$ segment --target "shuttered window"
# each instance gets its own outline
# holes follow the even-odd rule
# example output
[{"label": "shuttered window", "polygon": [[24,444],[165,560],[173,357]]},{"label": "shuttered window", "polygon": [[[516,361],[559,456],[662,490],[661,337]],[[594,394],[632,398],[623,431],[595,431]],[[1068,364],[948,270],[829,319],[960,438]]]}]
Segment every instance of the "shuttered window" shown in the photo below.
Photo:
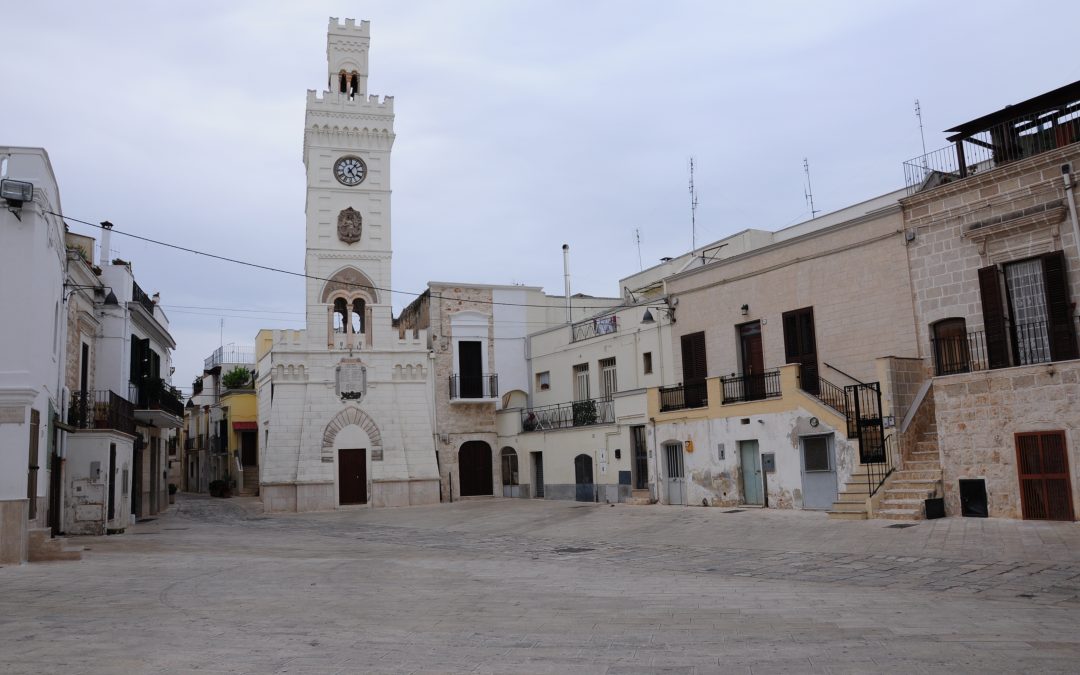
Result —
[{"label": "shuttered window", "polygon": [[1070,521],[1074,519],[1065,435],[1063,431],[1016,433],[1017,470],[1019,479],[1023,517],[1027,519],[1062,520]]},{"label": "shuttered window", "polygon": [[1000,272],[996,265],[980,268],[978,272],[988,362],[990,368],[1000,368],[1009,366],[1009,343],[1006,325],[1005,308]]},{"label": "shuttered window", "polygon": [[704,331],[681,336],[681,343],[683,380],[684,385],[700,384],[706,380],[707,370]]},{"label": "shuttered window", "polygon": [[1075,325],[1071,309],[1064,251],[1056,251],[1042,256],[1042,264],[1049,345],[1052,360],[1078,359],[1078,354]]}]

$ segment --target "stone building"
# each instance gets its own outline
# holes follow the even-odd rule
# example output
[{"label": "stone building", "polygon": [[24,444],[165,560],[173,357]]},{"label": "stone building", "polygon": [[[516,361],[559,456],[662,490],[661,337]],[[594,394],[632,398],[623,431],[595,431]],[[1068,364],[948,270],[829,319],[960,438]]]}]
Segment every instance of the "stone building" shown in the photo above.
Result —
[{"label": "stone building", "polygon": [[1075,520],[1075,496],[1080,485],[1080,365],[1078,358],[1076,301],[1080,296],[1080,227],[1077,222],[1076,172],[1080,169],[1080,86],[1077,82],[949,129],[951,146],[904,163],[910,195],[902,200],[920,355],[927,361],[925,392],[939,437],[946,513],[1000,517]]},{"label": "stone building", "polygon": [[391,96],[381,98],[367,93],[369,23],[330,19],[327,44],[327,91],[307,93],[303,150],[307,179],[306,218],[306,330],[264,330],[256,337],[256,353],[261,497],[267,511],[307,511],[357,504],[396,505],[438,503],[440,483],[434,436],[433,371],[426,330],[400,331],[392,314],[391,281],[391,152],[394,140],[394,104]]}]

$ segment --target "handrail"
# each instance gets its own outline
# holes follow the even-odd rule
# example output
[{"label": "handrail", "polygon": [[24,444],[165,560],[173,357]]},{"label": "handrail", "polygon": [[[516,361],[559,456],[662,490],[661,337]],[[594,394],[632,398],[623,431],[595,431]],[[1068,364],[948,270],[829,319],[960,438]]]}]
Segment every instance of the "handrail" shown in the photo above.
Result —
[{"label": "handrail", "polygon": [[866,383],[854,377],[842,370],[826,362],[823,362],[823,365],[841,374],[859,384],[866,384]]}]

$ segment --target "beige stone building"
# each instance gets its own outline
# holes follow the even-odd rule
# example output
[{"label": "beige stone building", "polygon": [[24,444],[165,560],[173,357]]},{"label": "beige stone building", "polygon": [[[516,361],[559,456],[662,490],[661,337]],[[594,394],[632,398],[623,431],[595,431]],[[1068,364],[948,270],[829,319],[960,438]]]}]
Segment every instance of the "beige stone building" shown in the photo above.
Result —
[{"label": "beige stone building", "polygon": [[952,515],[1075,520],[1075,496],[1080,485],[1080,362],[1078,358],[1076,298],[1080,298],[1080,228],[1077,223],[1076,171],[1080,168],[1080,86],[1078,82],[949,129],[951,146],[905,163],[910,195],[902,200],[920,355],[926,359],[928,381],[923,398],[931,402],[939,434],[946,511]]}]

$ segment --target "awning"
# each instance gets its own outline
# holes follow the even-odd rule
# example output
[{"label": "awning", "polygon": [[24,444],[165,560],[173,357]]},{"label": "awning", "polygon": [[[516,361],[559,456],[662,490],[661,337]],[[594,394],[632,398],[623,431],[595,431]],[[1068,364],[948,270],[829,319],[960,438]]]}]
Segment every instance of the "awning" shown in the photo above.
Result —
[{"label": "awning", "polygon": [[256,421],[234,421],[233,424],[233,431],[258,431],[258,425]]}]

